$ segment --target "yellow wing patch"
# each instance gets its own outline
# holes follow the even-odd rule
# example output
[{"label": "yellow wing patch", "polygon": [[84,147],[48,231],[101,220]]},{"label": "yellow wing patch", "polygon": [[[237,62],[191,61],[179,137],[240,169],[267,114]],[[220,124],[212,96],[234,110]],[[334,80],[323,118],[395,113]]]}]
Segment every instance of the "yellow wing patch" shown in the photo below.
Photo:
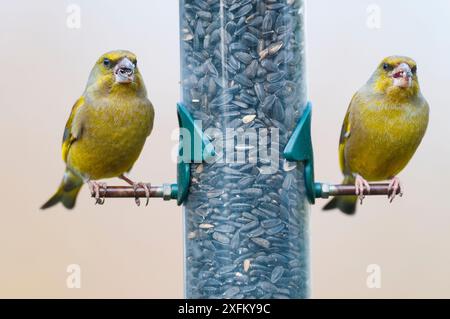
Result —
[{"label": "yellow wing patch", "polygon": [[62,145],[62,157],[65,162],[67,161],[68,152],[69,152],[71,146],[75,140],[80,138],[80,136],[81,132],[74,132],[72,126],[74,119],[75,116],[82,105],[84,105],[84,97],[80,97],[76,102],[72,108],[71,113],[68,120],[67,121],[64,131]]}]

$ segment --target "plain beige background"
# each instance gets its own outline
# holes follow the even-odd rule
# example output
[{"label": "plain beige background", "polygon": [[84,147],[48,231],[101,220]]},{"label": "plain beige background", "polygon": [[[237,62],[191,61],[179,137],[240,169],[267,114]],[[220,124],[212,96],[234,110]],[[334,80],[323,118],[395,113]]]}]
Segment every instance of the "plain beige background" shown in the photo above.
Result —
[{"label": "plain beige background", "polygon": [[[95,206],[84,188],[75,210],[69,212],[60,207],[43,212],[37,208],[52,194],[60,180],[64,167],[60,154],[61,134],[72,105],[82,92],[92,64],[104,52],[118,47],[136,52],[151,99],[156,107],[156,121],[154,131],[132,173],[132,177],[157,184],[175,181],[175,165],[170,158],[176,142],[170,137],[177,126],[175,108],[179,93],[178,0],[127,1],[74,1],[81,9],[81,29],[70,29],[66,25],[68,1],[49,0],[37,1],[1,1],[0,5],[0,140],[1,146],[0,297],[131,297],[156,298],[183,297],[183,241],[181,209],[174,203],[154,199],[148,208],[136,208],[132,200],[109,200],[103,207]],[[369,198],[352,219],[336,212],[324,213],[320,210],[325,202],[321,201],[311,209],[312,298],[357,297],[365,298],[386,297],[450,297],[450,211],[448,202],[450,113],[449,109],[450,63],[450,0],[423,1],[417,0],[372,1],[350,0],[309,0],[307,7],[307,52],[309,97],[314,103],[313,128],[317,180],[339,182],[341,178],[337,158],[337,143],[341,122],[351,96],[367,79],[382,57],[393,54],[409,55],[418,61],[422,90],[432,107],[429,130],[415,157],[401,175],[405,188],[405,196],[389,205],[385,198]],[[368,289],[366,267],[374,263],[381,267],[381,289]],[[66,267],[77,263],[81,268],[81,289],[68,289]],[[380,29],[371,29],[366,24],[372,2],[380,9]]]}]

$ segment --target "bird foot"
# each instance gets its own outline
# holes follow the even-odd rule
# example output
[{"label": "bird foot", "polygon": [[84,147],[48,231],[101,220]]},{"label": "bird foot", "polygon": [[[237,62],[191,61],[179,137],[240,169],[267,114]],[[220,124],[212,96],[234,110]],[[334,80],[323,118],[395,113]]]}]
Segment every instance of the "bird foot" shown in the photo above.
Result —
[{"label": "bird foot", "polygon": [[150,194],[150,189],[151,185],[149,182],[148,184],[140,182],[134,182],[130,179],[124,175],[123,174],[118,177],[120,178],[132,186],[134,190],[135,194],[135,202],[137,206],[140,206],[140,199],[137,195],[137,192],[140,187],[144,190],[146,197],[146,205],[144,206],[148,206],[149,202]]},{"label": "bird foot", "polygon": [[401,198],[403,195],[402,189],[400,181],[401,180],[397,177],[395,177],[391,179],[391,180],[388,187],[388,199],[391,204],[397,195],[398,194]]},{"label": "bird foot", "polygon": [[365,199],[364,191],[367,190],[367,192],[370,192],[370,186],[368,182],[361,176],[358,174],[356,174],[355,179],[355,193],[358,197],[360,201],[361,206],[363,203],[364,197]]},{"label": "bird foot", "polygon": [[[105,183],[93,181],[88,181],[88,185],[91,193],[94,197],[95,199],[95,204],[103,205],[105,202],[105,196],[107,188],[107,184]],[[103,190],[103,195],[101,198],[100,195],[100,190]]]},{"label": "bird foot", "polygon": [[142,188],[144,190],[146,197],[146,202],[145,206],[148,206],[150,197],[150,189],[151,185],[150,183],[146,184],[146,183],[139,182],[137,183],[133,183],[133,186],[132,184],[135,194],[135,202],[137,206],[140,206],[140,199],[137,195],[137,192],[139,188]]}]

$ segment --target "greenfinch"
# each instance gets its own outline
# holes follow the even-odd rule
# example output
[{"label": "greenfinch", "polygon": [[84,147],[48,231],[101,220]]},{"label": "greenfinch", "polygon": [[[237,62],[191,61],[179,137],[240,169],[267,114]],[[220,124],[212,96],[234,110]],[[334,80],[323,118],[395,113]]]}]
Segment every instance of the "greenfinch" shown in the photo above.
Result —
[{"label": "greenfinch", "polygon": [[428,124],[429,116],[429,105],[421,93],[418,80],[416,62],[410,58],[398,56],[384,58],[366,84],[353,96],[343,122],[339,144],[339,152],[340,166],[344,176],[343,184],[355,184],[355,196],[335,197],[323,209],[328,210],[336,208],[347,214],[355,214],[358,196],[362,202],[364,195],[364,190],[370,191],[369,181],[375,181],[390,180],[389,185],[388,197],[391,203],[397,193],[402,194],[400,181],[397,176],[412,158],[424,135]]},{"label": "greenfinch", "polygon": [[62,181],[57,191],[41,208],[45,209],[55,205],[60,202],[68,209],[72,209],[75,205],[77,196],[83,184],[88,183],[96,198],[96,203],[103,204],[105,198],[100,198],[100,189],[107,185],[95,181],[106,178],[120,177],[136,189],[142,187],[148,195],[149,190],[147,185],[142,183],[135,183],[123,174],[130,170],[140,154],[146,140],[152,130],[154,118],[154,110],[152,104],[148,99],[146,89],[141,75],[138,68],[136,55],[128,51],[118,50],[106,53],[97,60],[91,72],[84,92],[74,105],[64,130],[62,146],[62,157],[66,164],[66,167]]}]

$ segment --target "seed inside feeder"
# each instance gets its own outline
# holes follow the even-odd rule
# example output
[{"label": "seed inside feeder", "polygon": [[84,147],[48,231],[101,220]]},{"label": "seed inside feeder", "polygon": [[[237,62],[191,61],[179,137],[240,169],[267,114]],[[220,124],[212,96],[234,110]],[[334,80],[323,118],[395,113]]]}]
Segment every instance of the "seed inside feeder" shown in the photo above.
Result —
[{"label": "seed inside feeder", "polygon": [[[302,298],[308,295],[308,213],[304,198],[303,176],[296,163],[286,161],[282,156],[283,150],[293,131],[306,103],[304,63],[303,0],[181,0],[181,40],[182,90],[183,102],[196,120],[201,120],[203,130],[213,130],[224,136],[222,141],[231,143],[236,154],[229,159],[216,157],[214,161],[192,166],[190,189],[185,205],[186,249],[186,298]],[[227,128],[235,132],[239,129],[247,133],[253,130],[258,137],[256,145],[225,136]],[[219,145],[215,145],[218,154],[226,154]],[[275,161],[271,160],[270,154],[279,154]],[[244,161],[238,161],[238,154],[244,155]]]}]

